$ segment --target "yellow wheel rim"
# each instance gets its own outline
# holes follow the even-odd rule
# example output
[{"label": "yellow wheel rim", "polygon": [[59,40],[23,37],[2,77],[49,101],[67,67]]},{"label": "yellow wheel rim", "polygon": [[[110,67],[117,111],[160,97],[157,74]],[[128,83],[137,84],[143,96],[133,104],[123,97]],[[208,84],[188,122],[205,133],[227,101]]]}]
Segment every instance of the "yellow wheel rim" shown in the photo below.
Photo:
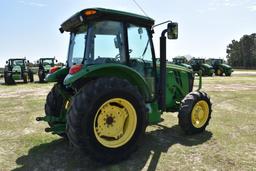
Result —
[{"label": "yellow wheel rim", "polygon": [[219,75],[221,75],[221,70],[219,68],[217,71],[218,76]]},{"label": "yellow wheel rim", "polygon": [[137,124],[137,117],[136,112],[132,104],[128,101],[124,99],[120,98],[114,98],[107,101],[102,105],[100,107],[95,115],[93,127],[94,127],[94,133],[96,137],[96,138],[103,146],[111,148],[117,148],[124,145],[125,144],[131,139],[135,131]]},{"label": "yellow wheel rim", "polygon": [[66,110],[70,107],[70,102],[71,101],[68,100],[64,101],[65,106],[64,104],[65,107],[65,111]]},{"label": "yellow wheel rim", "polygon": [[194,127],[199,128],[203,127],[207,121],[209,116],[209,107],[207,102],[203,100],[198,101],[195,105],[194,105],[191,116],[192,124]]}]

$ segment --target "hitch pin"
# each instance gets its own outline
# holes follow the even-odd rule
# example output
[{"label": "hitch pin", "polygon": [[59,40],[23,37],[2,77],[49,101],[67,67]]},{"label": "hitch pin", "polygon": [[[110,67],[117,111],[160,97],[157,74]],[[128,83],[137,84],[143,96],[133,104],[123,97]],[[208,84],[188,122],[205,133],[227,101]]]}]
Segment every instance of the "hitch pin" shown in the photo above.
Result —
[{"label": "hitch pin", "polygon": [[36,121],[43,121],[44,119],[44,117],[36,117]]}]

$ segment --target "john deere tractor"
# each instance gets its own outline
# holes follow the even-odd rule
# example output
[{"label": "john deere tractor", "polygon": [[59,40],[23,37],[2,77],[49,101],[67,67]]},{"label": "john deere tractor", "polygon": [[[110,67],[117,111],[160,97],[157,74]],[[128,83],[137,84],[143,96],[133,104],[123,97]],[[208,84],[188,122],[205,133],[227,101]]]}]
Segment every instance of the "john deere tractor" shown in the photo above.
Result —
[{"label": "john deere tractor", "polygon": [[56,62],[58,61],[54,59],[56,58],[40,58],[37,63],[38,63],[38,72],[39,82],[44,82],[44,79],[45,77],[49,72],[51,68],[51,67],[55,66],[55,62]]},{"label": "john deere tractor", "polygon": [[187,64],[188,62],[186,58],[184,57],[176,57],[174,58],[173,59],[173,63],[177,65],[179,65],[185,67],[189,69],[192,69],[191,65]]},{"label": "john deere tractor", "polygon": [[192,67],[193,71],[199,74],[200,74],[201,72],[202,76],[213,76],[214,70],[212,66],[206,63],[205,64],[205,59],[201,58],[192,58],[189,62],[189,63]]},{"label": "john deere tractor", "polygon": [[14,84],[15,84],[17,80],[23,80],[24,83],[27,83],[28,81],[32,82],[34,81],[33,77],[33,73],[31,69],[29,69],[28,65],[29,61],[28,61],[24,58],[17,58],[13,59],[8,59],[10,60],[6,61],[6,65],[4,71],[4,76],[5,84],[9,85]]},{"label": "john deere tractor", "polygon": [[45,79],[49,82],[56,82],[47,97],[45,108],[46,116],[37,118],[38,121],[42,120],[48,122],[50,126],[46,131],[68,138],[71,144],[90,153],[95,159],[105,162],[115,162],[129,156],[142,141],[146,127],[150,124],[158,124],[161,120],[161,115],[165,112],[178,112],[179,124],[186,134],[194,134],[203,132],[208,124],[211,117],[211,103],[208,95],[198,90],[202,87],[199,80],[199,89],[193,91],[194,76],[192,71],[183,67],[166,63],[166,33],[169,40],[178,38],[178,24],[173,22],[167,22],[167,28],[163,30],[160,39],[160,64],[156,64],[156,58],[152,39],[154,20],[148,17],[120,11],[98,8],[92,8],[83,10],[75,14],[61,25],[60,32],[70,32],[70,39],[67,64],[64,68],[53,67]]},{"label": "john deere tractor", "polygon": [[217,59],[211,58],[207,60],[207,63],[213,66],[215,74],[215,75],[219,76],[223,76],[221,75],[225,74],[225,76],[231,76],[231,74],[233,71],[232,67],[226,64],[225,64],[223,59]]}]

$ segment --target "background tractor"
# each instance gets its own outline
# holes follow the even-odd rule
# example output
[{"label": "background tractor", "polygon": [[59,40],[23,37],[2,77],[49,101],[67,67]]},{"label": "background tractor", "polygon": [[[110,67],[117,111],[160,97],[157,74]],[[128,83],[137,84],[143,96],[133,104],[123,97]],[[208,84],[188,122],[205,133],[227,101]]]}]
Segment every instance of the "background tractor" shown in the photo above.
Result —
[{"label": "background tractor", "polygon": [[14,59],[8,59],[10,60],[6,61],[6,65],[4,71],[4,76],[5,84],[9,85],[14,84],[16,80],[23,80],[24,83],[27,83],[28,81],[32,82],[34,81],[33,77],[33,73],[31,69],[29,69],[28,65],[29,61],[28,61],[24,58],[16,58]]},{"label": "background tractor", "polygon": [[220,76],[222,76],[224,74],[227,76],[231,76],[231,74],[233,71],[232,67],[226,64],[225,63],[223,59],[217,59],[211,58],[206,61],[209,65],[212,65],[214,69],[215,75]]},{"label": "background tractor", "polygon": [[37,61],[38,65],[38,72],[39,82],[44,82],[44,80],[45,76],[49,73],[50,69],[55,66],[55,62],[56,62],[58,61],[54,59],[56,58],[41,58]]},{"label": "background tractor", "polygon": [[172,62],[177,65],[183,66],[189,69],[192,69],[191,65],[187,64],[188,62],[186,58],[184,57],[177,57],[173,58],[173,61]]},{"label": "background tractor", "polygon": [[60,28],[60,32],[70,32],[70,39],[67,63],[63,68],[52,67],[45,79],[49,82],[57,82],[48,95],[45,106],[46,116],[37,118],[38,121],[42,120],[48,122],[50,126],[46,131],[66,137],[74,146],[87,151],[95,158],[103,162],[115,162],[128,157],[138,146],[143,138],[147,125],[160,123],[163,112],[178,112],[179,124],[186,134],[193,134],[203,132],[208,124],[211,117],[211,104],[210,99],[206,93],[199,91],[201,87],[201,81],[197,91],[193,91],[194,76],[191,70],[172,64],[166,64],[166,34],[169,39],[178,39],[178,24],[168,21],[166,29],[162,31],[160,39],[160,63],[157,65],[152,39],[154,20],[148,17],[120,11],[98,8],[81,10],[63,23]]},{"label": "background tractor", "polygon": [[213,76],[214,70],[212,66],[208,64],[205,63],[205,59],[199,58],[192,58],[189,62],[189,63],[192,67],[193,71],[199,74],[201,73],[203,77],[204,76]]}]

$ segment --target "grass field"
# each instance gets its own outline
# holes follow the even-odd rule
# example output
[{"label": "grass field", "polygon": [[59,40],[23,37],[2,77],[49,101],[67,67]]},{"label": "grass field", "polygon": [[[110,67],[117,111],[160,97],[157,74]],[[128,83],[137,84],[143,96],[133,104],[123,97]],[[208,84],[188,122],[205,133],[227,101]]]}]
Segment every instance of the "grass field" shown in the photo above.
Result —
[{"label": "grass field", "polygon": [[128,159],[120,163],[112,165],[104,165],[90,159],[88,155],[80,152],[70,147],[68,142],[56,136],[44,132],[44,128],[47,127],[47,123],[36,122],[35,118],[44,114],[44,105],[46,96],[53,84],[19,84],[15,86],[10,86],[0,85],[0,163],[0,170],[105,170],[112,170],[116,171],[133,170],[164,170],[168,171],[173,170],[256,170],[256,111],[255,107],[256,97],[256,74],[247,74],[246,71],[239,71],[231,77],[211,77],[203,79],[203,90],[208,92],[211,97],[213,108],[212,118],[206,132],[193,136],[185,136],[179,128],[176,113],[167,113],[163,115],[164,121],[158,125],[148,127],[143,146],[142,146]]}]

